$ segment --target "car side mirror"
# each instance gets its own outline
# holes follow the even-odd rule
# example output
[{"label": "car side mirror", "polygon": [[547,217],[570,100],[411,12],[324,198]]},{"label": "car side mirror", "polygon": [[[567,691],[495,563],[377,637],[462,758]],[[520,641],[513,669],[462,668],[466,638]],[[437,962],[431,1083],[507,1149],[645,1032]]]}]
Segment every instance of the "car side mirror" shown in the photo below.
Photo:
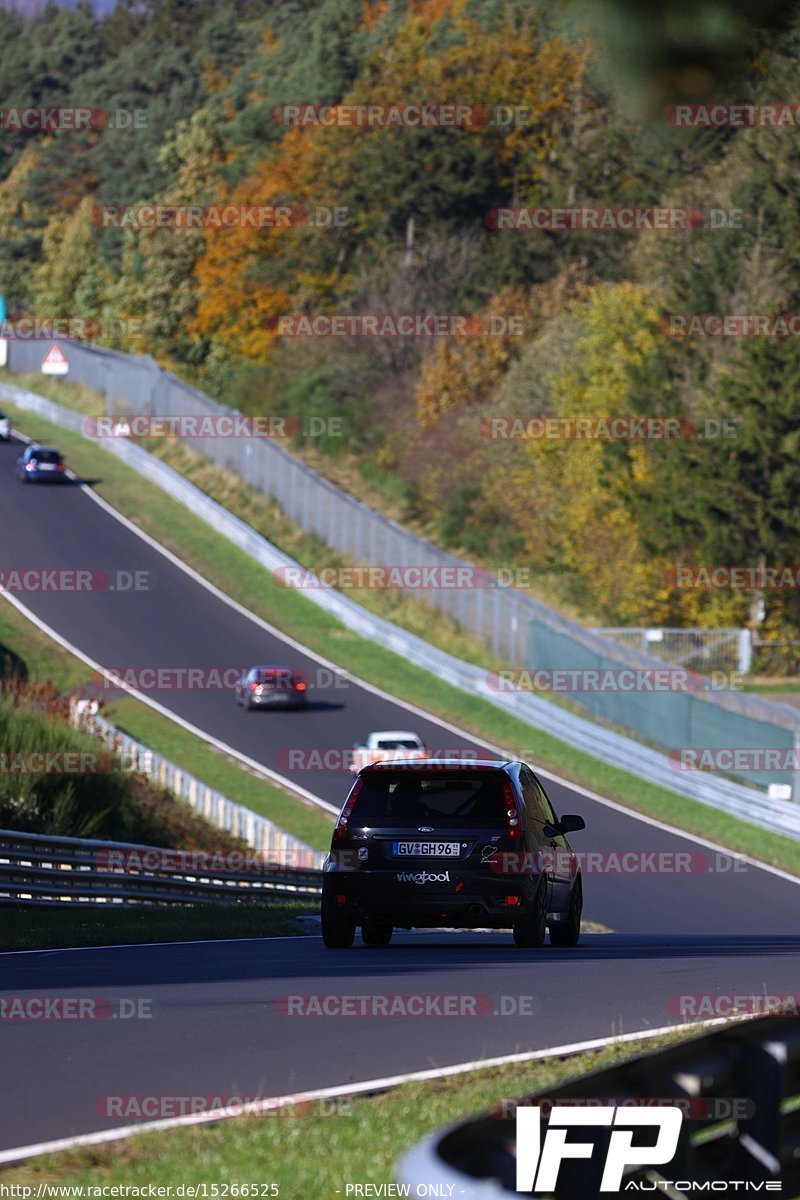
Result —
[{"label": "car side mirror", "polygon": [[565,834],[582,830],[586,828],[584,819],[578,815],[563,815],[560,820],[559,825],[561,832]]}]

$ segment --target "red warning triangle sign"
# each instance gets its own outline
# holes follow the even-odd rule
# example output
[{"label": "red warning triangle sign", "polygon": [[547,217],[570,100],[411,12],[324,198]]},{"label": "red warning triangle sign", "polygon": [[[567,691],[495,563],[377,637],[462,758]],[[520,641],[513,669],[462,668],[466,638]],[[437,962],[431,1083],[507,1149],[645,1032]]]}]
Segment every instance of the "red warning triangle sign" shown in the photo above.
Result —
[{"label": "red warning triangle sign", "polygon": [[42,365],[58,366],[67,364],[67,360],[57,343],[53,342],[43,361]]},{"label": "red warning triangle sign", "polygon": [[41,371],[44,374],[55,375],[64,375],[68,374],[69,368],[68,360],[56,342],[51,345],[41,364]]}]

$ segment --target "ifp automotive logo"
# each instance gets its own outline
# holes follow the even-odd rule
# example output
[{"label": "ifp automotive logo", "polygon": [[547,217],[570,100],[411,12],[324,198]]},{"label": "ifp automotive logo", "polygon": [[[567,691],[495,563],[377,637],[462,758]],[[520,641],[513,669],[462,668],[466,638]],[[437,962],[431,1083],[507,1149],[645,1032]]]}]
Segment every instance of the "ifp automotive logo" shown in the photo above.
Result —
[{"label": "ifp automotive logo", "polygon": [[[683,1116],[681,1109],[667,1107],[651,1110],[612,1106],[593,1110],[557,1105],[550,1110],[547,1130],[542,1140],[542,1110],[538,1107],[518,1106],[516,1118],[517,1148],[516,1190],[530,1194],[550,1194],[556,1191],[560,1167],[564,1159],[589,1159],[600,1146],[591,1141],[568,1141],[568,1134],[573,1127],[612,1126],[599,1191],[603,1193],[618,1193],[622,1187],[623,1175],[627,1167],[645,1167],[667,1164],[672,1160],[677,1150]],[[634,1145],[635,1133],[648,1127],[656,1130],[655,1141]]]}]

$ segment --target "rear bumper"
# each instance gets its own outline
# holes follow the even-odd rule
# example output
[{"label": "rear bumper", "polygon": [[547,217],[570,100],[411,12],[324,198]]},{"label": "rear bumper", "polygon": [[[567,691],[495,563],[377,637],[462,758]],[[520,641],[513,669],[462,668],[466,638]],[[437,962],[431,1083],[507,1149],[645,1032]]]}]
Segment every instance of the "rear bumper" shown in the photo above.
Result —
[{"label": "rear bumper", "polygon": [[[515,878],[476,876],[474,872],[455,871],[444,866],[433,869],[429,866],[420,870],[329,871],[323,879],[323,889],[327,894],[333,909],[361,924],[365,920],[379,920],[403,927],[429,927],[472,928],[478,926],[494,928],[510,928],[531,911],[542,877]],[[416,876],[419,881],[396,879],[401,874]],[[510,904],[507,897],[513,897],[517,903]],[[445,881],[439,878],[444,874],[449,875]]]},{"label": "rear bumper", "polygon": [[249,701],[253,707],[272,707],[293,708],[297,709],[306,707],[307,700],[304,694],[298,696],[289,692],[277,692],[258,695],[250,695]]}]

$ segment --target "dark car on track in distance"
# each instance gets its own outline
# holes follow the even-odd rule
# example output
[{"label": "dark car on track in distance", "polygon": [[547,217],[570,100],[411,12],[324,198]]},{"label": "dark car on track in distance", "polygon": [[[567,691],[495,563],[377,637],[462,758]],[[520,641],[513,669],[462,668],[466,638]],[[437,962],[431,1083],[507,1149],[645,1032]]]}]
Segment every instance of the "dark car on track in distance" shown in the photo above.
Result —
[{"label": "dark car on track in distance", "polygon": [[273,666],[254,666],[242,676],[236,684],[236,699],[247,711],[258,708],[277,707],[300,709],[307,707],[308,693],[307,682],[301,673],[285,667]]},{"label": "dark car on track in distance", "polygon": [[564,835],[586,827],[582,816],[557,816],[534,770],[520,761],[468,761],[443,759],[375,764],[361,769],[339,815],[324,868],[322,894],[322,937],[328,948],[350,948],[358,926],[366,946],[388,946],[395,928],[511,929],[518,947],[542,946],[549,928],[551,945],[574,946],[579,941],[583,900],[580,866]]},{"label": "dark car on track in distance", "polygon": [[61,453],[55,448],[32,444],[27,446],[22,455],[17,459],[16,468],[17,478],[22,482],[58,482],[62,483],[67,481],[66,470]]}]

